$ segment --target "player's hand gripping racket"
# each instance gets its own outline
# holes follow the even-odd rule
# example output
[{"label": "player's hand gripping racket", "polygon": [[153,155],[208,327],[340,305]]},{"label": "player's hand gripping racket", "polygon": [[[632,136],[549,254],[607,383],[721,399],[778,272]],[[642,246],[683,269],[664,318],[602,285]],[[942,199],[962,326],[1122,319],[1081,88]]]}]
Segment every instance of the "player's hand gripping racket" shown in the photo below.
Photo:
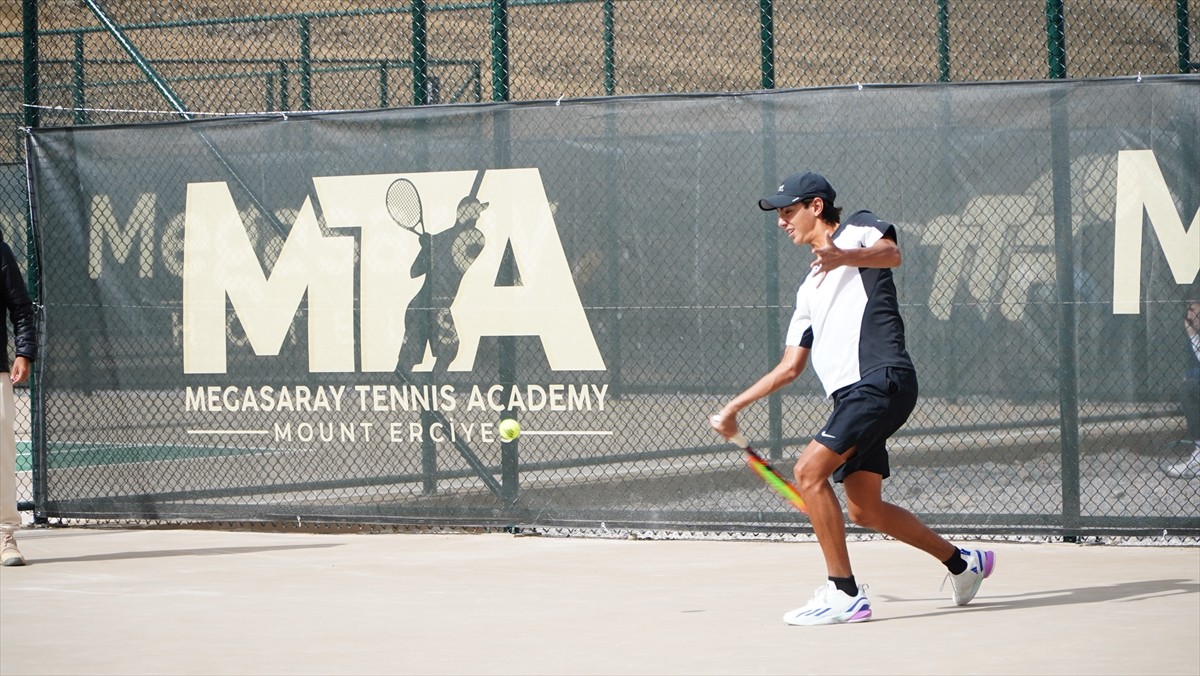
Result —
[{"label": "player's hand gripping racket", "polygon": [[767,460],[752,448],[744,436],[740,432],[736,432],[729,438],[730,442],[743,449],[747,463],[763,480],[767,484],[803,513],[808,514],[805,504],[795,487],[778,473]]}]

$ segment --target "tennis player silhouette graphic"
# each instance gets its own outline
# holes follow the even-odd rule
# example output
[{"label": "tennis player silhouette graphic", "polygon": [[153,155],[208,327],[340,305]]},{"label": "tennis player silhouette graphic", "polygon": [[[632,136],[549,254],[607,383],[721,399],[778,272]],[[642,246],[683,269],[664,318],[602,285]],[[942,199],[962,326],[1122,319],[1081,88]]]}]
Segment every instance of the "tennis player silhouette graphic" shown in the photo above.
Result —
[{"label": "tennis player silhouette graphic", "polygon": [[475,225],[487,205],[471,195],[460,200],[457,208],[455,224],[449,229],[432,235],[422,229],[419,234],[420,250],[410,270],[412,278],[424,276],[420,289],[410,302],[405,313],[406,333],[400,350],[399,365],[408,371],[424,361],[427,346],[436,360],[432,369],[436,373],[444,373],[457,355],[459,342],[451,307],[457,294],[464,274],[476,260],[483,248],[486,237]]}]

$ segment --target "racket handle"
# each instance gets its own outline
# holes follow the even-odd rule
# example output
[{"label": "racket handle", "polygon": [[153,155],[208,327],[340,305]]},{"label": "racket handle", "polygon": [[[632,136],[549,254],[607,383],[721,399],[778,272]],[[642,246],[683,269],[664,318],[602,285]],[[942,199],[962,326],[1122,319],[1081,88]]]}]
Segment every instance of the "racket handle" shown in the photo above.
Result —
[{"label": "racket handle", "polygon": [[742,448],[747,448],[749,444],[746,438],[740,432],[736,432],[729,437],[729,441],[734,444]]}]

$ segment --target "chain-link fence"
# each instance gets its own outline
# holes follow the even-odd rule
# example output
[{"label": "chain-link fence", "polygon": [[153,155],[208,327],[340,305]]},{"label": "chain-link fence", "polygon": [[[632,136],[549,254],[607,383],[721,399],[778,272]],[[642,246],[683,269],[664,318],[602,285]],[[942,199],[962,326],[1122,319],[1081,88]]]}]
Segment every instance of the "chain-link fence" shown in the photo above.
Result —
[{"label": "chain-link fence", "polygon": [[[713,92],[868,83],[999,80],[1179,73],[1193,72],[1195,22],[1186,0],[914,0],[854,3],[819,1],[496,0],[467,3],[337,1],[211,2],[84,0],[23,0],[25,11],[36,9],[36,23],[22,27],[21,7],[14,0],[0,11],[0,66],[6,74],[0,111],[36,127],[160,119],[179,110],[225,113],[378,108],[401,105],[677,92]],[[36,51],[36,63],[23,65],[23,49]],[[23,102],[44,107],[22,110]]]},{"label": "chain-link fence", "polygon": [[[24,2],[38,11],[35,30],[12,3],[0,10],[4,109],[12,121],[12,190],[0,195],[6,237],[23,256],[26,214],[21,126],[76,128],[41,136],[40,217],[47,351],[40,385],[46,424],[20,423],[23,463],[43,468],[23,475],[22,501],[37,501],[40,515],[126,518],[431,520],[443,522],[797,528],[703,425],[704,416],[777,359],[801,253],[780,244],[771,222],[757,231],[752,200],[798,162],[827,171],[849,200],[900,224],[906,261],[899,278],[925,399],[899,441],[891,497],[937,523],[983,532],[1198,531],[1194,481],[1172,479],[1160,467],[1186,451],[1179,387],[1185,272],[1166,279],[1175,251],[1145,248],[1139,315],[1113,314],[1119,151],[1150,148],[1183,222],[1196,212],[1195,78],[1145,88],[988,88],[815,90],[763,97],[618,98],[635,93],[728,92],[827,85],[1190,73],[1194,23],[1185,0],[871,3],[559,1],[453,3]],[[219,291],[222,366],[188,366],[188,335],[214,336],[186,318],[185,258],[190,210],[205,203],[213,220],[239,223],[261,280],[229,261],[226,240],[192,282]],[[747,412],[743,423],[784,469],[827,411],[812,381]],[[406,235],[386,188],[407,177],[426,204],[429,238]],[[318,241],[335,264],[288,287],[273,271]],[[512,289],[542,290],[517,329],[495,330],[513,319],[464,309],[508,306]],[[87,126],[254,112],[269,115],[185,126],[169,124],[84,132]],[[491,429],[499,416],[516,413],[528,431],[517,444],[499,444]],[[459,221],[463,194],[487,202],[474,229]],[[396,107],[395,112],[297,116],[282,112]],[[529,265],[548,240],[561,244],[562,261]],[[533,98],[546,103],[498,107],[438,105]],[[261,295],[287,310],[252,320]],[[354,211],[383,231],[334,221]],[[518,220],[541,234],[524,250]]]},{"label": "chain-link fence", "polygon": [[[898,277],[924,398],[896,445],[892,497],[937,523],[970,529],[1187,530],[1197,527],[1195,482],[1162,471],[1170,443],[1186,438],[1178,394],[1188,358],[1181,318],[1200,262],[1179,214],[1195,213],[1197,82],[1189,78],[1048,84],[846,88],[751,95],[620,98],[332,114],[34,131],[34,183],[45,309],[45,511],[58,516],[222,519],[465,519],[476,523],[611,524],[729,528],[795,522],[705,425],[707,415],[778,360],[789,295],[808,261],[754,205],[794,161],[827,168],[844,204],[872,207],[899,224],[906,259]],[[743,428],[786,467],[829,409],[811,378],[743,415]],[[1130,274],[1111,248],[1132,234],[1142,270]],[[494,424],[515,416],[528,430],[516,443],[500,443]],[[1142,237],[1144,204],[1161,247]]]}]

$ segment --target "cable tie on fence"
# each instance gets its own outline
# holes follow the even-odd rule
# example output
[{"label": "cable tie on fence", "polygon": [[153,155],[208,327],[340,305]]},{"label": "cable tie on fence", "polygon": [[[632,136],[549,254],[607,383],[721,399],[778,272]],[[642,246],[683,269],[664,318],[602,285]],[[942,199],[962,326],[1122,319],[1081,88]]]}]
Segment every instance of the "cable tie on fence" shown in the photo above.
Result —
[{"label": "cable tie on fence", "polygon": [[863,90],[863,86],[861,82],[860,83],[856,83],[857,89],[857,90],[861,91]]},{"label": "cable tie on fence", "polygon": [[1142,75],[1140,72],[1137,74],[1136,81],[1137,83],[1141,83],[1142,81]]},{"label": "cable tie on fence", "polygon": [[564,95],[560,95],[556,101],[554,106],[560,106],[565,94]]}]

